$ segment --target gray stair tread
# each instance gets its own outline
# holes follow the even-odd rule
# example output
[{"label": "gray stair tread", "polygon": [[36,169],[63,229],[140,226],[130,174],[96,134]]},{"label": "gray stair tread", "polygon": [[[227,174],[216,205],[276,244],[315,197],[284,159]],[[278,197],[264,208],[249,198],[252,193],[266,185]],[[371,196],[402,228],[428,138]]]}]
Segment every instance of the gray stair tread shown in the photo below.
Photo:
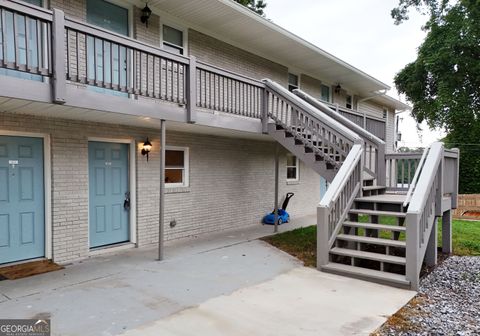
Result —
[{"label": "gray stair tread", "polygon": [[348,226],[359,227],[369,229],[385,230],[396,231],[402,231],[402,232],[406,231],[406,227],[402,226],[393,225],[381,224],[372,223],[366,222],[368,223],[360,222],[346,221],[345,220],[344,225]]},{"label": "gray stair tread", "polygon": [[371,175],[368,173],[364,171],[363,172],[363,180],[374,180],[375,178]]},{"label": "gray stair tread", "polygon": [[385,186],[381,186],[376,185],[372,186],[364,186],[361,188],[365,191],[378,190],[382,189],[386,189],[386,187]]},{"label": "gray stair tread", "polygon": [[403,204],[406,198],[406,195],[396,194],[380,194],[382,195],[377,195],[360,197],[356,198],[355,201],[366,202],[382,203],[386,203]]},{"label": "gray stair tread", "polygon": [[394,256],[383,254],[364,251],[355,250],[351,249],[347,249],[335,247],[329,252],[338,255],[347,256],[366,259],[384,262],[402,265],[406,265],[406,258],[402,257]]},{"label": "gray stair tread", "polygon": [[381,211],[376,210],[360,209],[351,209],[350,208],[349,213],[358,214],[376,215],[381,216],[387,216],[402,217],[406,217],[406,213],[399,212]]},{"label": "gray stair tread", "polygon": [[373,279],[388,283],[393,283],[404,286],[409,286],[410,282],[406,279],[404,275],[397,274],[393,273],[384,272],[358,267],[335,263],[330,263],[321,267],[322,271],[334,273],[348,276],[349,275],[357,276],[362,278]]},{"label": "gray stair tread", "polygon": [[338,236],[337,234],[337,239],[352,241],[363,243],[365,243],[381,245],[397,247],[406,247],[406,245],[405,241],[402,241],[386,239],[371,237],[359,236],[355,235],[339,234]]}]

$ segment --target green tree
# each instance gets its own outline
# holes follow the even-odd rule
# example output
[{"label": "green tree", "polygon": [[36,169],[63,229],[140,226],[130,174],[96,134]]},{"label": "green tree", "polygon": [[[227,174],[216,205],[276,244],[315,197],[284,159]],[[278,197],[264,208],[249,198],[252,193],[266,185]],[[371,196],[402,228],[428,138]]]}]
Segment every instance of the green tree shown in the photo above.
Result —
[{"label": "green tree", "polygon": [[264,9],[266,8],[267,4],[264,0],[234,0],[238,3],[248,8],[253,11],[262,16],[265,16]]},{"label": "green tree", "polygon": [[395,84],[399,92],[405,94],[413,106],[412,116],[420,123],[426,121],[430,128],[443,128],[447,133],[445,141],[447,147],[457,147],[461,150],[460,173],[460,193],[480,193],[480,4],[480,0],[459,0],[451,3],[447,0],[400,0],[398,7],[392,10],[392,16],[397,24],[408,19],[408,10],[415,9],[430,16],[423,29],[427,31],[427,36],[418,50],[417,59],[403,68],[395,77]]}]

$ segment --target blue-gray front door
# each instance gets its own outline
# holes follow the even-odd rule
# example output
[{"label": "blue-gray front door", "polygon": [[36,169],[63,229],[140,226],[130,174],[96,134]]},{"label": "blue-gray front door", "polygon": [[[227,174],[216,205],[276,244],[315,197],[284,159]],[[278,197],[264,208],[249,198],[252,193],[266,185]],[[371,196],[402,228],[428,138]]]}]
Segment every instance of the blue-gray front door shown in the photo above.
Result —
[{"label": "blue-gray front door", "polygon": [[45,245],[45,219],[44,194],[43,139],[39,138],[20,137],[0,136],[0,264],[40,257],[44,257]]},{"label": "blue-gray front door", "polygon": [[98,247],[128,241],[130,233],[129,226],[129,206],[125,202],[129,195],[128,146],[127,144],[97,142],[89,142],[89,149],[89,229],[90,247]]},{"label": "blue-gray front door", "polygon": [[[127,85],[127,48],[117,44],[104,41],[87,35],[87,56],[88,62],[87,71],[87,75],[89,79],[121,86],[124,87]],[[87,22],[122,35],[128,36],[129,32],[128,15],[128,9],[127,9],[104,0],[87,0],[86,7],[87,13]],[[119,96],[129,97],[126,93],[91,86],[90,89],[97,92]]]}]

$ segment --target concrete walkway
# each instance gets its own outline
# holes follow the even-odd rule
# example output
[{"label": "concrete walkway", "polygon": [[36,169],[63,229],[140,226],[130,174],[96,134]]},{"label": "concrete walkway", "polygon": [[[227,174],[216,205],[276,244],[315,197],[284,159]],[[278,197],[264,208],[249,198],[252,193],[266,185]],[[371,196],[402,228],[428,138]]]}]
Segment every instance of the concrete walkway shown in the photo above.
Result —
[{"label": "concrete walkway", "polygon": [[[249,302],[259,301],[266,304],[255,316],[263,321],[266,329],[250,335],[263,335],[277,324],[279,315],[302,317],[291,295],[297,295],[297,300],[302,309],[316,312],[318,329],[323,323],[319,313],[327,308],[336,314],[330,315],[352,322],[358,321],[360,316],[348,313],[339,317],[335,315],[347,308],[342,301],[346,293],[342,288],[370,294],[369,298],[378,294],[377,306],[386,308],[380,313],[372,310],[370,318],[379,324],[379,315],[393,314],[393,308],[404,304],[412,293],[340,277],[323,274],[312,269],[304,269],[299,261],[255,238],[271,234],[273,227],[259,226],[254,228],[220,233],[167,244],[167,259],[161,262],[155,261],[156,252],[154,248],[131,249],[111,254],[99,256],[68,266],[63,270],[14,281],[0,281],[0,318],[52,318],[53,335],[116,335],[129,332],[140,334],[147,332],[159,334],[157,328],[168,330],[175,335],[177,331],[166,326],[176,319],[193,313],[192,321],[197,321],[206,304],[207,309],[220,311],[239,310],[248,321]],[[313,224],[314,217],[295,220],[292,224],[279,227],[282,231]],[[203,319],[202,330],[204,336],[218,331],[225,334],[221,329],[207,329],[209,319]],[[313,294],[302,290],[309,283],[317,283],[315,299],[307,299]],[[302,326],[304,322],[284,318],[286,324]],[[189,329],[192,325],[185,324],[184,334],[203,334]],[[363,307],[361,297],[357,297],[360,311]],[[237,334],[243,335],[244,329],[239,329]],[[224,316],[236,317],[233,313]],[[281,307],[282,312],[274,307]],[[332,279],[326,282],[321,279]]]},{"label": "concrete walkway", "polygon": [[414,296],[415,292],[403,290],[323,273],[310,268],[298,267],[261,284],[241,289],[229,295],[211,299],[194,308],[188,309],[156,322],[128,332],[124,336],[181,336],[198,335],[221,336],[225,335],[234,336],[270,335],[274,336],[319,335],[331,336],[340,335],[369,335],[386,321],[386,317],[394,313]]}]

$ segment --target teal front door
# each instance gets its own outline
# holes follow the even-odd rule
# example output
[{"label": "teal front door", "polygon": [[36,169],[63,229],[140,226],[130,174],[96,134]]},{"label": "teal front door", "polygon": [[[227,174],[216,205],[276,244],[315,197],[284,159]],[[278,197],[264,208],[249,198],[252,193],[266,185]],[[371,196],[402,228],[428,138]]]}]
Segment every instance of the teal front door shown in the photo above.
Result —
[{"label": "teal front door", "polygon": [[90,247],[96,247],[119,243],[128,241],[130,233],[129,226],[129,196],[128,145],[124,144],[97,142],[89,142],[89,231]]},{"label": "teal front door", "polygon": [[45,245],[45,219],[44,194],[43,139],[39,138],[0,136],[0,264],[35,258],[44,257]]},{"label": "teal front door", "polygon": [[[90,36],[87,36],[87,58],[88,62],[87,69],[87,77],[91,80],[122,87],[127,87],[127,51],[126,47]],[[87,0],[87,22],[116,33],[123,35],[128,36],[129,32],[128,15],[128,9],[116,5],[104,0]],[[97,92],[112,95],[129,97],[127,93],[91,86],[90,89]]]}]

